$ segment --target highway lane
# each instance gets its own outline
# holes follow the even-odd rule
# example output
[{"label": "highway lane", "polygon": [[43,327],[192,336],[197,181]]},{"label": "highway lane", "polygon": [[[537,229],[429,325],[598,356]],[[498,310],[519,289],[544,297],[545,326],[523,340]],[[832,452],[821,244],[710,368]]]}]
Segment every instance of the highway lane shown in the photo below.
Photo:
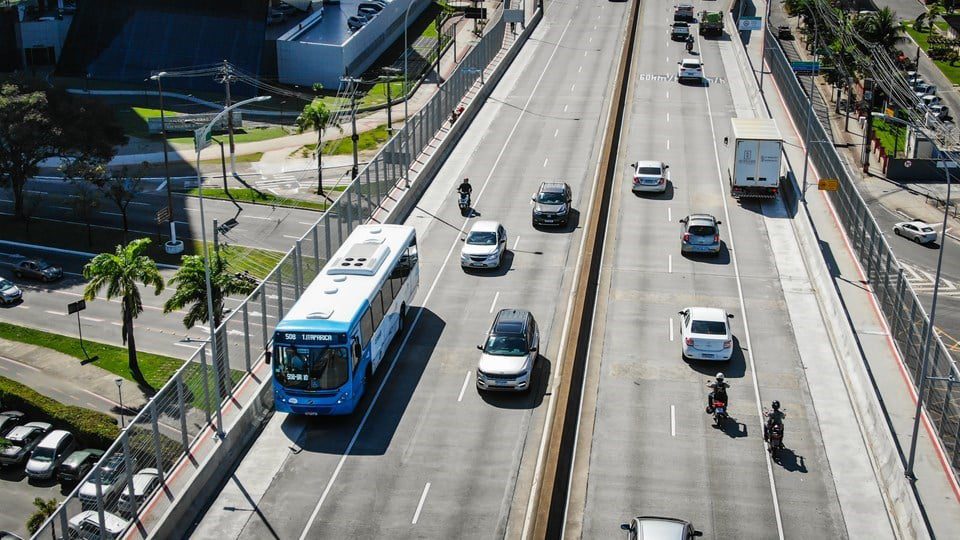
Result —
[{"label": "highway lane", "polygon": [[[618,525],[637,515],[662,515],[690,520],[710,538],[843,538],[845,530],[782,294],[759,203],[737,203],[724,192],[729,149],[719,141],[730,134],[730,117],[734,107],[729,86],[714,78],[706,88],[647,78],[639,74],[674,73],[684,45],[668,40],[673,3],[661,0],[644,4],[633,93],[620,160],[621,179],[615,193],[602,288],[606,302],[597,315],[601,323],[594,331],[591,362],[600,362],[595,419],[581,420],[592,427],[592,438],[582,531],[583,538],[606,538],[618,535]],[[687,362],[681,360],[677,311],[688,306],[723,307],[734,315],[735,354],[729,363]],[[719,258],[712,260],[680,256],[678,219],[692,212],[710,212],[723,221],[721,237],[726,244]],[[757,393],[766,405],[778,398],[788,412],[786,443],[789,449],[780,463],[767,463],[757,411]],[[673,187],[666,196],[635,196],[630,192],[628,163],[638,159],[661,159],[671,165]],[[717,371],[724,371],[731,385],[731,422],[723,429],[712,428],[712,418],[704,413],[706,384]],[[730,46],[725,39],[696,42],[708,77],[739,77],[725,72],[720,48]],[[695,1],[697,11],[713,4]]]},{"label": "highway lane", "polygon": [[[580,229],[538,232],[530,226],[530,197],[542,179],[563,179],[573,186],[575,208],[584,207],[599,151],[600,121],[611,81],[615,53],[623,28],[624,3],[590,2],[555,4],[407,222],[418,226],[422,269],[421,287],[412,317],[419,317],[392,370],[375,375],[375,386],[384,383],[374,404],[369,394],[360,410],[349,418],[274,418],[286,433],[299,434],[271,451],[289,453],[265,487],[262,499],[250,501],[258,510],[239,517],[214,504],[193,537],[236,536],[255,539],[273,534],[281,538],[410,536],[440,538],[463,537],[503,537],[513,518],[522,520],[527,494],[514,489],[523,479],[522,455],[536,454],[546,397],[543,392],[555,357]],[[526,395],[478,395],[474,385],[479,344],[499,308],[529,308],[539,320],[542,353],[532,392]],[[477,219],[498,219],[507,227],[510,251],[502,271],[463,273],[457,262],[463,223],[455,205],[454,186],[465,175],[472,180]],[[241,532],[227,533],[239,520],[244,521]],[[267,457],[247,454],[246,461]],[[517,494],[522,502],[513,506]]]}]

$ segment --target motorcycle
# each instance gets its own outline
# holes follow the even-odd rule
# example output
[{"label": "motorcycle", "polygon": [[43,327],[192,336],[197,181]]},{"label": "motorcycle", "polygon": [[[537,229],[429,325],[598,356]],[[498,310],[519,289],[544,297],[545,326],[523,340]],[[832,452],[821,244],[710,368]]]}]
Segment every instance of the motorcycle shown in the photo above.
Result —
[{"label": "motorcycle", "polygon": [[727,411],[726,401],[714,400],[712,405],[715,427],[721,428],[729,417]]},{"label": "motorcycle", "polygon": [[686,49],[688,53],[693,51],[693,47],[694,41],[692,37],[688,37],[686,41]]},{"label": "motorcycle", "polygon": [[768,450],[772,456],[776,457],[779,451],[783,450],[784,447],[783,442],[784,428],[781,423],[775,423],[765,428],[765,440],[768,444]]},{"label": "motorcycle", "polygon": [[459,197],[458,205],[462,215],[469,210],[471,201],[470,200],[470,194],[466,192],[460,192]]}]

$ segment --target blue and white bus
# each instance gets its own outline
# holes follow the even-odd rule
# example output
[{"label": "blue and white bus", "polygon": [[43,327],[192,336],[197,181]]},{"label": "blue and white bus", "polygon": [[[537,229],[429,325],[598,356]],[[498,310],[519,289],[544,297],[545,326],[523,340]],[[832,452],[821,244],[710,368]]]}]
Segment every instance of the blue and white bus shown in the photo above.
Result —
[{"label": "blue and white bus", "polygon": [[414,227],[395,225],[362,225],[357,228],[337,251],[276,328],[273,341],[273,384],[276,410],[283,412],[312,415],[344,415],[352,413],[364,394],[373,374],[384,358],[389,344],[403,328],[407,311],[419,285],[419,266],[415,231]]}]

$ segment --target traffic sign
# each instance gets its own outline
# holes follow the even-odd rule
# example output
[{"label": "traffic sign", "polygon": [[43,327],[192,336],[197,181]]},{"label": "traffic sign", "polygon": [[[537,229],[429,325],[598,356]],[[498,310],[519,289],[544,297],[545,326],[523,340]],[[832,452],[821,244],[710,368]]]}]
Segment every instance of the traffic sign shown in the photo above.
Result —
[{"label": "traffic sign", "polygon": [[464,17],[467,19],[487,19],[487,8],[467,7],[464,10]]},{"label": "traffic sign", "polygon": [[68,315],[81,311],[85,309],[85,300],[79,300],[68,304]]},{"label": "traffic sign", "polygon": [[201,151],[204,148],[209,145],[212,139],[212,131],[205,128],[200,128],[194,131],[195,137],[195,148],[197,152]]},{"label": "traffic sign", "polygon": [[739,22],[738,29],[741,31],[747,31],[760,30],[762,27],[762,21],[761,17],[751,16],[741,16]]},{"label": "traffic sign", "polygon": [[811,61],[795,61],[791,63],[791,67],[795,74],[799,75],[804,74],[816,74],[820,69],[820,63]]},{"label": "traffic sign", "polygon": [[839,188],[839,183],[838,179],[832,178],[824,178],[819,180],[818,185],[818,189],[824,191],[837,191]]},{"label": "traffic sign", "polygon": [[156,214],[156,224],[160,225],[169,221],[171,212],[169,206],[165,206],[158,210]]}]

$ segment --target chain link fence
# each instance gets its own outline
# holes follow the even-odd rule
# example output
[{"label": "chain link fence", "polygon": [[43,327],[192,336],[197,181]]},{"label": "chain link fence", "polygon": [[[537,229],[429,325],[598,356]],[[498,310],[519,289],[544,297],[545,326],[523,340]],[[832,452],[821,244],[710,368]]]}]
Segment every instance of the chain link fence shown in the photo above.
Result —
[{"label": "chain link fence", "polygon": [[[868,207],[856,188],[854,180],[856,174],[837,152],[815,112],[809,121],[809,132],[806,132],[810,108],[809,101],[774,34],[767,28],[764,32],[764,56],[792,117],[808,147],[811,161],[822,177],[839,179],[839,190],[827,194],[864,269],[915,387],[919,384],[923,358],[922,343],[929,324],[929,318]],[[923,397],[924,405],[956,475],[960,468],[958,441],[960,437],[960,373],[940,337],[934,332],[932,341],[927,351],[928,362],[926,391]]]},{"label": "chain link fence", "polygon": [[245,384],[269,344],[276,324],[283,318],[330,257],[356,226],[369,220],[397,186],[406,181],[409,169],[448,119],[449,114],[481,77],[484,69],[497,57],[504,43],[504,19],[488,25],[486,34],[467,54],[429,102],[406,123],[365,167],[317,222],[294,245],[254,292],[217,327],[214,348],[208,339],[134,418],[88,475],[35,534],[33,538],[115,538],[134,526],[142,537],[150,536],[149,523],[139,518],[162,501],[168,502],[176,497],[170,481],[186,460],[195,460],[194,451],[200,439],[209,435],[211,426],[221,435],[227,429],[222,418],[226,407],[243,407],[234,397],[240,385]]}]

